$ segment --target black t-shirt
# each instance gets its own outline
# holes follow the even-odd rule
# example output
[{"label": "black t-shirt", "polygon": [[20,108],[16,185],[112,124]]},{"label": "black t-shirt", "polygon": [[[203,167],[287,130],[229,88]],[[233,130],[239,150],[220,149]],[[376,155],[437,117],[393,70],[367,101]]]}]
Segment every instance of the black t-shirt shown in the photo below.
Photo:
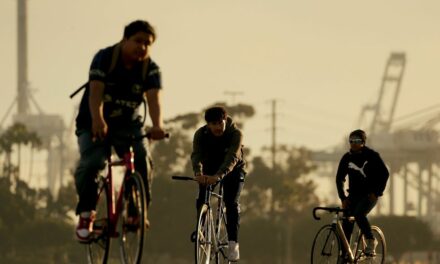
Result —
[{"label": "black t-shirt", "polygon": [[[131,69],[126,69],[123,65],[119,56],[118,60],[114,69],[109,72],[112,60],[113,50],[116,46],[112,46],[101,50],[96,54],[92,62],[89,73],[89,81],[96,80],[104,82],[105,86],[103,98],[104,107],[103,105],[104,117],[110,130],[113,127],[129,125],[139,121],[139,106],[142,104],[145,92],[150,89],[161,89],[161,74],[158,65],[149,58],[148,70],[144,79],[143,76],[143,62],[140,62]],[[81,100],[79,111],[76,120],[76,125],[77,129],[91,129],[91,117],[88,100],[89,96],[89,87],[87,87]]]}]

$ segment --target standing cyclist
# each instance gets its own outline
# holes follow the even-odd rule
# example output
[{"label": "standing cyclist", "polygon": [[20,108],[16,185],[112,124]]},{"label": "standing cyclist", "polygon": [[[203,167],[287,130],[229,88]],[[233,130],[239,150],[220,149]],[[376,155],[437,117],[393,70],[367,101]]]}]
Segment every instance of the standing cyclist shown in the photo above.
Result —
[{"label": "standing cyclist", "polygon": [[[365,253],[368,255],[374,255],[377,242],[374,238],[371,227],[366,215],[372,210],[378,201],[378,197],[382,196],[384,190],[389,176],[389,173],[379,153],[366,146],[366,133],[362,130],[358,129],[350,133],[349,137],[350,149],[342,158],[340,161],[336,177],[336,183],[338,194],[344,209],[349,209],[350,214],[354,216],[359,227],[367,240]],[[348,241],[352,233],[354,223],[344,220],[343,228]],[[348,173],[349,183],[348,196],[344,193],[343,184]]]},{"label": "standing cyclist", "polygon": [[238,241],[239,221],[239,197],[244,184],[245,172],[245,162],[243,158],[242,141],[243,137],[242,133],[227,114],[225,108],[216,106],[206,110],[205,117],[207,124],[200,128],[195,133],[193,143],[193,151],[191,156],[193,169],[197,180],[199,183],[199,195],[197,201],[197,209],[203,205],[205,192],[205,186],[214,184],[223,179],[224,197],[224,202],[227,209],[227,230],[229,241],[229,261],[239,261],[239,245]]},{"label": "standing cyclist", "polygon": [[[153,139],[162,139],[165,135],[162,125],[160,92],[161,84],[161,77],[158,65],[150,59],[150,49],[156,38],[155,30],[148,22],[139,20],[131,23],[125,27],[123,38],[120,42],[112,46],[102,49],[94,56],[89,73],[89,84],[82,98],[76,121],[76,134],[78,138],[80,157],[79,163],[74,174],[77,192],[79,199],[76,210],[80,218],[75,232],[78,240],[82,242],[87,241],[92,230],[95,213],[97,186],[95,179],[100,169],[104,168],[106,159],[110,150],[109,145],[103,142],[104,138],[113,145],[119,156],[128,148],[129,141],[121,139],[121,136],[134,135],[142,135],[143,123],[137,112],[146,95],[148,110],[152,123],[152,128],[148,131]],[[149,198],[149,186],[147,178],[147,150],[142,141],[133,142],[136,169],[142,175],[148,200]]]}]

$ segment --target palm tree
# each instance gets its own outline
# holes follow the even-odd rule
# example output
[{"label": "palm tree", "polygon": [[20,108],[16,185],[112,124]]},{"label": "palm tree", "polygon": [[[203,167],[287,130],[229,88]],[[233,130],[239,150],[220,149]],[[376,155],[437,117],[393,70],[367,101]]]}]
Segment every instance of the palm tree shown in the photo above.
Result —
[{"label": "palm tree", "polygon": [[11,160],[11,156],[13,148],[13,145],[17,145],[18,149],[17,150],[17,177],[20,168],[21,162],[21,146],[31,144],[31,158],[33,158],[33,153],[32,153],[35,148],[39,148],[42,144],[41,140],[35,132],[29,131],[25,125],[20,123],[15,123],[7,129],[4,133],[0,135],[0,152],[5,152],[5,161],[4,168],[7,176],[10,177],[13,171],[13,166]]}]

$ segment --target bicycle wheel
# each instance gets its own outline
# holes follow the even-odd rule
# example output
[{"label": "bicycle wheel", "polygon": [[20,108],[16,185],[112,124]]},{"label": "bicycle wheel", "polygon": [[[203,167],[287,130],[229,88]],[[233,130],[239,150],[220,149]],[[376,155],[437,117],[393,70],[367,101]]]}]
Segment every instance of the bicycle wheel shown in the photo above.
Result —
[{"label": "bicycle wheel", "polygon": [[223,205],[220,210],[220,216],[216,216],[216,218],[218,222],[216,226],[217,250],[215,255],[216,263],[217,264],[229,264],[228,258],[229,250],[228,246],[229,242],[228,237],[226,226],[226,209]]},{"label": "bicycle wheel", "polygon": [[136,173],[132,173],[125,181],[122,196],[122,208],[119,223],[119,231],[121,258],[123,264],[141,263],[142,254],[145,236],[145,227],[147,216],[146,202],[144,186],[140,174]]},{"label": "bicycle wheel", "polygon": [[110,218],[109,217],[110,213],[110,209],[108,206],[108,200],[109,194],[107,186],[104,182],[104,179],[100,179],[98,185],[99,185],[97,197],[96,212],[96,218],[93,224],[93,232],[91,235],[90,243],[87,244],[86,248],[88,260],[88,263],[95,264],[106,263],[108,258],[110,248],[109,225]]},{"label": "bicycle wheel", "polygon": [[366,241],[364,235],[362,235],[359,239],[358,246],[360,250],[357,250],[361,252],[362,252],[358,262],[358,263],[367,264],[383,264],[385,263],[386,251],[386,243],[385,238],[382,231],[381,231],[379,227],[375,226],[371,226],[373,235],[377,242],[377,246],[376,247],[374,256],[367,256],[363,253],[366,247]]},{"label": "bicycle wheel", "polygon": [[199,218],[197,224],[196,234],[195,251],[195,256],[196,264],[208,264],[210,263],[212,243],[212,218],[211,211],[207,205],[203,205],[200,211]]},{"label": "bicycle wheel", "polygon": [[312,247],[311,258],[311,263],[314,264],[328,263],[329,264],[337,264],[339,260],[341,253],[341,244],[338,236],[335,229],[330,225],[325,225],[319,230],[314,239]]}]

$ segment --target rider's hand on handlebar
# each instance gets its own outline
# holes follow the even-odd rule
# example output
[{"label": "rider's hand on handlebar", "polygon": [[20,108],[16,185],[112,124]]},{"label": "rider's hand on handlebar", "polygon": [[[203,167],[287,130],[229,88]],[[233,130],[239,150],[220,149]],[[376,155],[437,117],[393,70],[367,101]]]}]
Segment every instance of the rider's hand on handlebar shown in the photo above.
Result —
[{"label": "rider's hand on handlebar", "polygon": [[207,184],[210,185],[216,184],[219,180],[218,176],[216,175],[212,175],[214,176],[207,176]]},{"label": "rider's hand on handlebar", "polygon": [[198,183],[202,185],[206,185],[206,176],[202,175],[195,175],[195,178]]},{"label": "rider's hand on handlebar", "polygon": [[149,133],[149,138],[153,140],[160,140],[165,138],[166,136],[166,134],[163,128],[158,126],[152,126],[147,132],[148,135]]},{"label": "rider's hand on handlebar", "polygon": [[212,185],[218,182],[218,177],[215,176],[217,175],[212,176],[206,175],[196,175],[195,178],[198,183],[205,186],[208,185]]}]

